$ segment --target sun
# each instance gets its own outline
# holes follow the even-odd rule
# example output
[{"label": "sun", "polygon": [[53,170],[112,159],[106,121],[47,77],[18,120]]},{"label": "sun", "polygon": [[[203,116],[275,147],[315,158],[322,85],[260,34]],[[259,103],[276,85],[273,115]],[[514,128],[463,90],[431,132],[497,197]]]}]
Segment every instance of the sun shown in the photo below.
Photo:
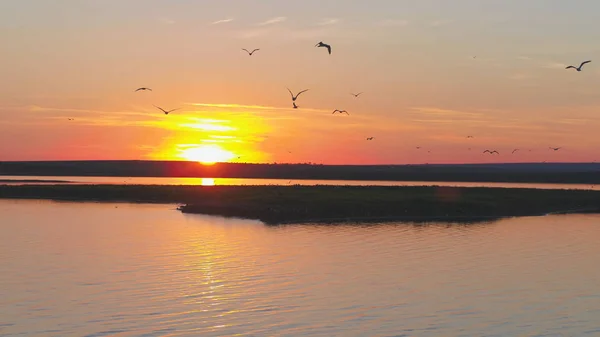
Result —
[{"label": "sun", "polygon": [[197,147],[188,148],[181,151],[179,156],[184,159],[191,161],[197,161],[208,165],[213,164],[219,162],[226,162],[234,158],[236,156],[234,154],[226,150],[215,144],[209,145],[201,145]]}]

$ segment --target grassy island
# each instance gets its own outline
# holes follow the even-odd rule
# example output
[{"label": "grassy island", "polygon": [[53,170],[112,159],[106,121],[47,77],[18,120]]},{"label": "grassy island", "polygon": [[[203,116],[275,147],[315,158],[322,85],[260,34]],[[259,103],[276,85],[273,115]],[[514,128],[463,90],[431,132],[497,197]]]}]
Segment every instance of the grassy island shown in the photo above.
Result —
[{"label": "grassy island", "polygon": [[554,213],[600,213],[600,191],[490,188],[426,187],[338,186],[166,186],[118,185],[0,185],[0,198],[23,199],[43,199],[73,201],[125,202],[148,203],[175,203],[184,204],[179,208],[182,212],[261,220],[267,224],[314,222],[375,221],[399,220],[414,221],[474,221],[516,216],[536,216]]}]

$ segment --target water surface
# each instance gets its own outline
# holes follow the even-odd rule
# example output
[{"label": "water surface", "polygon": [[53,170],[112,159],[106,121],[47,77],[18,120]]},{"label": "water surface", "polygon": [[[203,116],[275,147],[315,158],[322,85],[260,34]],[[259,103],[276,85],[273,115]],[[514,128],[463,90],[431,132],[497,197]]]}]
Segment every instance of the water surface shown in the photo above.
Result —
[{"label": "water surface", "polygon": [[341,186],[345,185],[358,186],[431,186],[460,187],[489,187],[512,188],[559,189],[595,190],[599,187],[589,184],[561,184],[539,183],[505,183],[483,182],[458,182],[424,181],[379,181],[345,180],[277,179],[222,178],[182,178],[160,177],[105,177],[83,176],[79,177],[61,176],[0,176],[0,184],[22,185],[27,184],[90,184],[147,185],[201,185],[205,186],[224,185],[302,185],[306,186],[319,185],[332,185]]},{"label": "water surface", "polygon": [[600,244],[600,215],[575,215],[509,219],[487,224],[467,225],[388,223],[390,224],[326,226],[308,225],[268,227],[258,222],[181,214],[171,205],[99,204],[1,200],[0,205],[0,290],[0,336],[389,336],[598,336],[600,332]]}]

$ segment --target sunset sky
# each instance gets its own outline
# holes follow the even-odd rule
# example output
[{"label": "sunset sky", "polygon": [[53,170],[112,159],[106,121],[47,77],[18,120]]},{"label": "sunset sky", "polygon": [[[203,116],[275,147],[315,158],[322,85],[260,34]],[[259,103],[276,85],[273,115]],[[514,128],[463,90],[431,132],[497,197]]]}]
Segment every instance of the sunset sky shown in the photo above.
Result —
[{"label": "sunset sky", "polygon": [[[559,161],[600,161],[600,2],[596,0],[382,0],[360,1],[349,0],[261,1],[227,0],[8,0],[0,2],[0,39],[3,47],[0,56],[0,160],[140,159],[341,164],[372,164]],[[287,86],[294,92],[311,89],[298,98],[299,109],[293,109]],[[591,59],[581,73],[563,68]],[[332,45],[333,53],[314,47],[319,40]],[[152,105],[169,109],[182,108],[166,116]],[[501,151],[499,156],[483,155],[485,148]],[[333,109],[346,109],[351,115],[331,115]],[[262,49],[250,57],[240,49]],[[133,92],[138,87],[152,87],[152,92]],[[357,99],[350,92],[365,92]],[[549,146],[564,148],[556,153]]]}]

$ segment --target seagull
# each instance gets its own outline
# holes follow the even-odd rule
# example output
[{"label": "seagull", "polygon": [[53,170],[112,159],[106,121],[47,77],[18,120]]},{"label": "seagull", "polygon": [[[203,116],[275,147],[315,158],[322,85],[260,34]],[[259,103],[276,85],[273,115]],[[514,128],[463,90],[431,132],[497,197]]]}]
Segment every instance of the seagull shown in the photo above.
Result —
[{"label": "seagull", "polygon": [[518,151],[520,150],[518,149],[514,149],[511,154],[513,154]]},{"label": "seagull", "polygon": [[319,43],[314,46],[317,47],[323,47],[327,48],[329,54],[331,54],[331,46],[322,42],[319,42]]},{"label": "seagull", "polygon": [[255,49],[251,51],[251,52],[244,48],[242,50],[246,51],[249,55],[250,56],[252,56],[254,52],[261,50],[259,49]]},{"label": "seagull", "polygon": [[470,135],[465,138],[474,138],[474,137]]},{"label": "seagull", "polygon": [[357,98],[363,93],[361,92],[357,94],[351,93],[349,94],[353,95],[356,99]]},{"label": "seagull", "polygon": [[365,139],[369,141],[374,139],[374,137],[369,137]]},{"label": "seagull", "polygon": [[152,89],[150,88],[145,87],[141,87],[137,89],[136,88],[135,92],[142,91],[152,91]]},{"label": "seagull", "polygon": [[560,150],[561,148],[562,147],[552,148],[554,147],[549,147],[549,149],[556,151]]},{"label": "seagull", "polygon": [[175,111],[181,109],[179,108],[178,108],[167,111],[162,108],[155,105],[154,106],[159,109],[167,115],[171,112]]},{"label": "seagull", "polygon": [[345,113],[348,115],[350,114],[345,110],[341,110],[335,109],[337,110],[334,110],[332,114],[336,114],[334,113],[339,112],[340,114]]},{"label": "seagull", "polygon": [[491,151],[490,150],[486,150],[482,153],[497,154],[499,154],[499,152],[495,150]]},{"label": "seagull", "polygon": [[299,95],[311,89],[306,89],[299,92],[294,96],[290,89],[288,87],[287,89],[290,93],[292,97],[293,102],[295,102]]},{"label": "seagull", "polygon": [[576,69],[579,73],[582,69],[583,65],[584,65],[591,62],[591,60],[587,60],[589,61],[585,61],[580,64],[579,67],[572,66],[568,66],[564,69],[569,69],[571,68]]}]

